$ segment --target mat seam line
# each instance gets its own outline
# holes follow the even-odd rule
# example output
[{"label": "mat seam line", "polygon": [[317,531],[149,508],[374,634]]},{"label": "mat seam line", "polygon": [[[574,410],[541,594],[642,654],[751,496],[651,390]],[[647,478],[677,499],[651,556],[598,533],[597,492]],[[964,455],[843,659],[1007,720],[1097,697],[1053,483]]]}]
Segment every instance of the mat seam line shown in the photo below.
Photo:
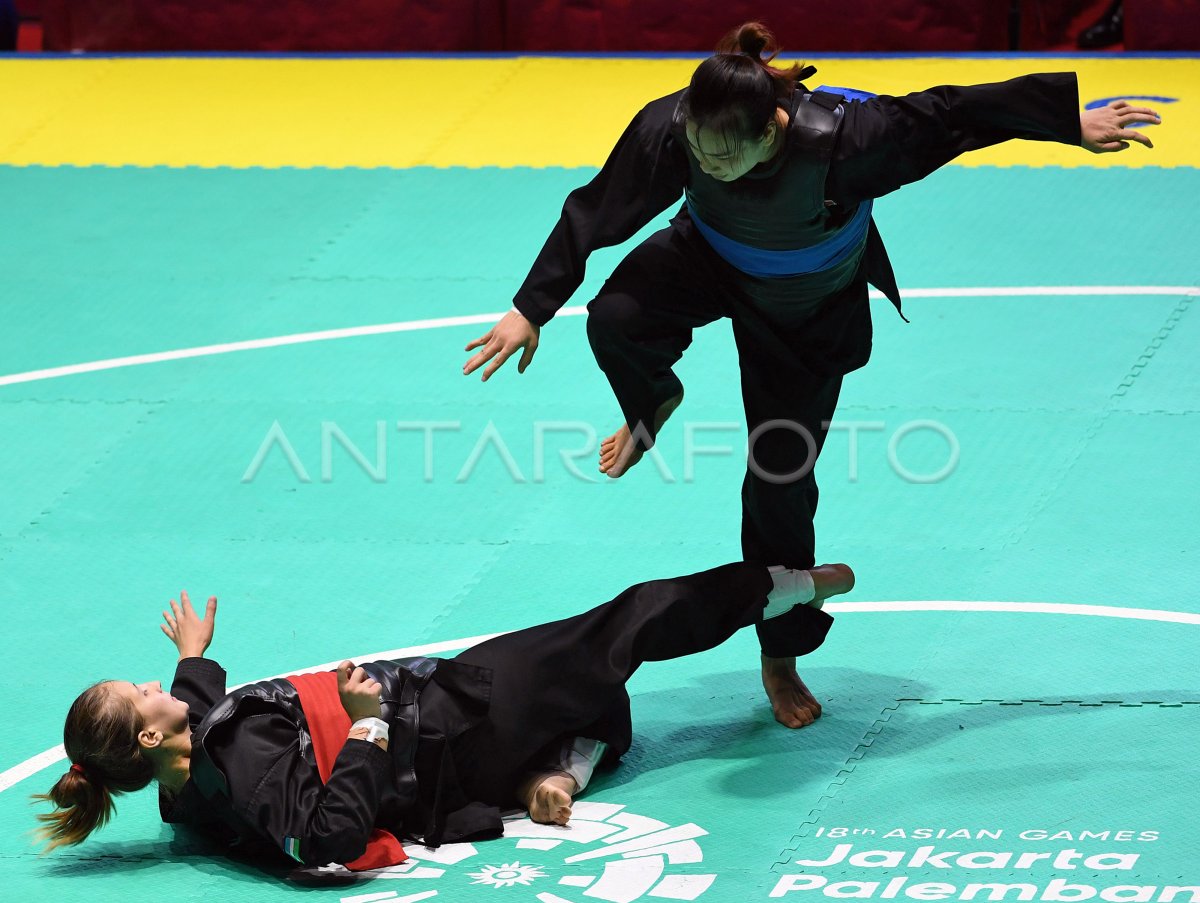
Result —
[{"label": "mat seam line", "polygon": [[880,716],[872,723],[807,816],[798,826],[789,842],[791,846],[785,847],[771,866],[771,871],[780,875],[779,869],[790,865],[807,834],[806,830],[816,826],[857,765],[861,761],[892,717],[904,704],[973,706],[990,704],[1007,706],[1034,705],[1051,707],[1072,706],[1079,708],[1105,707],[1142,708],[1182,708],[1186,706],[1200,706],[1200,701],[1161,702],[1157,701],[1127,702],[1116,700],[1103,700],[1096,702],[1069,699],[1059,700],[1030,699],[1014,700],[987,698],[972,700],[949,698],[930,700],[917,697],[900,697],[882,710]]},{"label": "mat seam line", "polygon": [[[471,590],[482,582],[483,577],[500,559],[506,546],[514,544],[524,547],[528,524],[541,520],[539,516],[545,504],[544,497],[541,504],[535,503],[525,509],[525,516],[514,525],[509,538],[489,543],[489,551],[485,559],[474,570],[470,578],[463,582],[450,605],[443,606],[441,611],[428,623],[425,633],[426,637],[438,635],[438,629],[469,595]],[[449,546],[459,545],[461,540],[444,543]],[[542,497],[549,494],[542,492]]]},{"label": "mat seam line", "polygon": [[[14,155],[22,148],[26,146],[47,129],[57,117],[98,85],[107,79],[116,69],[109,60],[104,64],[99,66],[91,78],[81,81],[74,90],[65,95],[57,106],[40,121],[34,124],[26,131],[15,139],[11,145],[0,150],[0,166],[8,158]],[[10,163],[7,165],[22,166],[22,164]],[[55,168],[56,165],[47,165],[46,168]]]},{"label": "mat seam line", "polygon": [[891,718],[902,704],[902,700],[896,700],[883,708],[878,718],[869,726],[826,789],[809,812],[805,820],[801,822],[788,842],[790,846],[785,847],[778,855],[776,860],[771,866],[771,871],[780,874],[779,869],[790,864],[806,834],[805,829],[815,826],[828,806],[835,798],[849,776]]},{"label": "mat seam line", "polygon": [[360,222],[379,205],[382,196],[380,192],[374,192],[362,203],[357,211],[343,219],[341,224],[332,229],[324,240],[320,242],[298,267],[299,272],[290,274],[280,283],[272,288],[268,294],[268,300],[283,300],[288,288],[297,281],[313,278],[309,274],[333,249],[343,241]]},{"label": "mat seam line", "polygon": [[11,539],[30,539],[31,528],[44,527],[44,521],[53,516],[73,490],[84,483],[102,466],[110,459],[117,449],[124,445],[127,439],[144,426],[153,415],[165,405],[154,404],[138,415],[134,422],[120,434],[120,438],[102,451],[98,457],[81,471],[77,479],[68,486],[63,488],[48,504],[14,534]]},{"label": "mat seam line", "polygon": [[448,142],[450,138],[468,123],[476,115],[475,111],[500,93],[511,82],[529,66],[526,58],[517,58],[513,66],[505,68],[508,73],[489,83],[491,88],[488,92],[475,95],[472,106],[455,119],[426,144],[425,148],[416,158],[414,166],[433,166],[434,164],[426,163],[434,149]]},{"label": "mat seam line", "polygon": [[1177,326],[1186,311],[1192,306],[1193,296],[1185,295],[1179,300],[1157,332],[1143,349],[1107,400],[1100,414],[1086,431],[1055,481],[1040,496],[1031,507],[1026,515],[999,548],[1003,550],[1019,544],[1065,482],[1068,475],[1074,471],[1087,448],[1103,428],[1117,412],[1117,402],[1126,396],[1136,380],[1146,368]]}]

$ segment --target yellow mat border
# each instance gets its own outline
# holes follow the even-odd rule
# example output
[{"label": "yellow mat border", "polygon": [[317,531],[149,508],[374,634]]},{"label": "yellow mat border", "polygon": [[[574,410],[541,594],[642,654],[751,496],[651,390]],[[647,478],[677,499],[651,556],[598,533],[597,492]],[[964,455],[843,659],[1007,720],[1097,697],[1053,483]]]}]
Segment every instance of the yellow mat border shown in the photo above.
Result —
[{"label": "yellow mat border", "polygon": [[[6,111],[0,122],[0,165],[267,167],[575,167],[600,165],[628,120],[646,102],[683,86],[703,54],[690,57],[507,57],[499,58],[109,57],[73,59],[0,59],[0,83],[6,87]],[[923,57],[806,58],[821,70],[815,81],[896,95],[938,84],[996,81],[1026,72],[1073,70],[1079,73],[1082,102],[1116,96],[1172,97],[1176,102],[1159,104],[1165,123],[1153,131],[1156,148],[1099,156],[1056,144],[1014,143],[968,155],[959,162],[971,166],[1200,166],[1200,58]]]}]

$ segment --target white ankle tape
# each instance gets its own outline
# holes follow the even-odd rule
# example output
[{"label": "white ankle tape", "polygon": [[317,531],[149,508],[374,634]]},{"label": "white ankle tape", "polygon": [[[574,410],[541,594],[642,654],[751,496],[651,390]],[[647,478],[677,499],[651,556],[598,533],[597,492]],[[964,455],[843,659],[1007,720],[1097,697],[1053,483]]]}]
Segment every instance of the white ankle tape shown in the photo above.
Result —
[{"label": "white ankle tape", "polygon": [[775,587],[769,592],[762,619],[766,620],[782,615],[797,605],[811,602],[815,597],[815,586],[811,573],[806,570],[798,570],[775,566],[768,568]]}]

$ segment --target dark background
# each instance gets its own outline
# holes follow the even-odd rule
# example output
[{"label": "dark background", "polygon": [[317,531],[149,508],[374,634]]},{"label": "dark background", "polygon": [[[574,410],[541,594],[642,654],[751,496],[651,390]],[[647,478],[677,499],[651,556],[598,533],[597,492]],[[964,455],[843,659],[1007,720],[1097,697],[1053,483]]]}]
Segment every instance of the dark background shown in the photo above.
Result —
[{"label": "dark background", "polygon": [[[722,32],[742,21],[759,18],[772,27],[785,47],[792,52],[1074,50],[1077,35],[1107,11],[1112,0],[811,0],[783,3],[776,0],[709,2],[700,0],[287,0],[0,0],[0,8],[14,6],[22,19],[17,43],[22,50],[84,51],[505,51],[510,52],[599,51],[710,51]],[[1200,50],[1200,0],[1124,0],[1124,39],[1113,50]]]}]

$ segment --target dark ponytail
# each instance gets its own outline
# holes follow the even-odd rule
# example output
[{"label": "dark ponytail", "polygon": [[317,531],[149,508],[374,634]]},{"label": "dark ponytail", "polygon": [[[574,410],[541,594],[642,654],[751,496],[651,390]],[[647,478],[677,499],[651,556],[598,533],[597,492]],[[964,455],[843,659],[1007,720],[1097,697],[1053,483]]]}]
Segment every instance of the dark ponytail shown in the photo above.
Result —
[{"label": "dark ponytail", "polygon": [[47,842],[47,851],[82,842],[92,831],[106,823],[115,811],[113,796],[146,788],[154,776],[153,766],[140,747],[138,734],[142,727],[141,719],[132,702],[116,695],[102,681],[85,690],[70,707],[64,727],[64,746],[72,765],[47,794],[35,794],[34,800],[53,802],[55,811],[36,815],[40,823],[39,839]]},{"label": "dark ponytail", "polygon": [[760,136],[774,116],[777,102],[790,96],[798,81],[807,72],[800,63],[783,70],[771,65],[779,51],[773,35],[761,22],[747,22],[727,33],[717,45],[715,54],[706,60],[695,70],[680,110],[685,119],[724,136],[734,146]]}]

